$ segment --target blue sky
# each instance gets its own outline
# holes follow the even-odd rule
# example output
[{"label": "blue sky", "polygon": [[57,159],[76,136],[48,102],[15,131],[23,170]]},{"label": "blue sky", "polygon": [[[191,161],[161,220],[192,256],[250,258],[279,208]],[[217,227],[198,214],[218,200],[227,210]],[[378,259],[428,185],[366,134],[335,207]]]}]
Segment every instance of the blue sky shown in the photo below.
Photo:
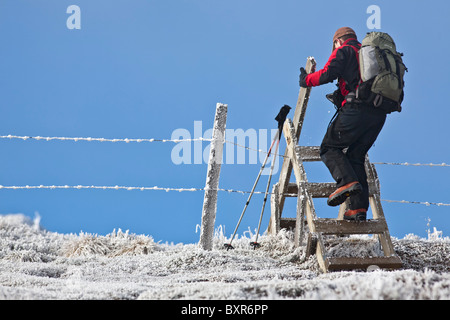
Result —
[{"label": "blue sky", "polygon": [[[228,103],[227,128],[265,130],[276,128],[275,116],[283,104],[295,106],[298,94],[298,71],[308,56],[314,56],[319,68],[323,67],[331,51],[331,39],[336,29],[342,26],[353,27],[361,40],[367,31],[368,6],[374,4],[381,8],[381,30],[393,36],[407,66],[404,112],[390,116],[369,156],[373,162],[450,163],[448,86],[449,64],[448,19],[450,8],[448,1],[346,1],[176,0],[172,1],[0,0],[0,135],[170,139],[175,129],[186,129],[194,136],[194,121],[201,121],[203,132],[212,127],[216,102]],[[125,143],[18,140],[0,139],[0,184],[4,186],[42,185],[155,186],[179,188],[202,188],[205,184],[207,164],[174,164],[171,157],[175,143]],[[84,232],[106,234],[117,228],[135,233],[152,235],[157,241],[192,243],[200,239],[195,227],[201,223],[203,192],[128,191],[124,190],[2,190],[0,194],[0,214],[22,213],[32,217],[39,212],[42,226],[51,231],[66,233]],[[450,203],[449,186],[450,168],[377,165],[383,199]],[[450,235],[450,207],[382,202],[392,236],[400,237],[410,232],[425,237],[427,228],[434,227]],[[313,88],[300,145],[319,145],[334,109],[324,96],[335,89],[334,84]],[[223,164],[219,187],[229,189],[250,190],[261,165],[262,164]],[[223,225],[228,236],[232,233],[248,195],[219,192],[216,226]],[[256,229],[263,199],[263,195],[254,195],[238,232]],[[310,181],[332,181],[324,165],[318,162],[307,169]],[[65,11],[73,3],[81,8],[81,29],[68,29],[66,23],[70,15]],[[318,199],[317,215],[331,217],[338,214],[336,209],[325,208]],[[283,216],[295,216],[295,201],[290,199]],[[265,211],[262,229],[266,229],[270,213],[269,204]],[[262,176],[257,191],[265,191],[267,176]],[[201,142],[202,149],[209,143]]]}]

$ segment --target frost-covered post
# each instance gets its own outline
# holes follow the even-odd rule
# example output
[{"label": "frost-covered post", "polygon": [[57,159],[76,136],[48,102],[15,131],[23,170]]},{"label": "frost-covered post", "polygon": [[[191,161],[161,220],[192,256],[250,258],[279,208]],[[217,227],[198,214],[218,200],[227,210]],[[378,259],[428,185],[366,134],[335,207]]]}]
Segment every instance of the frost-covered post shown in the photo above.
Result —
[{"label": "frost-covered post", "polygon": [[217,196],[219,184],[219,179],[223,153],[223,146],[225,139],[225,133],[227,113],[227,104],[216,103],[216,111],[210,147],[210,153],[206,179],[204,200],[202,214],[202,220],[199,246],[205,250],[211,250],[212,248],[217,205]]}]

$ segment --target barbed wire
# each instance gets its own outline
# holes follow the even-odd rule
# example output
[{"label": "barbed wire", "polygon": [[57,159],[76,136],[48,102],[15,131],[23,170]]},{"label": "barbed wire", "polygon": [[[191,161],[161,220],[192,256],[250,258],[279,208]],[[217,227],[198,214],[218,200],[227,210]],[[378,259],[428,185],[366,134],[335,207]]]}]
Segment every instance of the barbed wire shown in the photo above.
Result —
[{"label": "barbed wire", "polygon": [[400,200],[393,200],[381,199],[381,201],[392,203],[400,203],[417,204],[429,206],[433,205],[436,206],[450,206],[450,204],[445,203],[427,202],[412,201]]},{"label": "barbed wire", "polygon": [[[116,138],[112,139],[108,138],[78,137],[62,137],[28,136],[6,135],[1,135],[0,139],[14,139],[27,140],[31,139],[36,140],[50,141],[57,140],[62,141],[113,142],[123,142],[127,143],[134,142],[138,143],[145,142],[172,142],[177,143],[182,142],[205,141],[211,142],[213,139],[207,139],[202,137],[190,139],[171,139],[137,138]],[[52,185],[48,186],[44,185],[34,186],[6,186],[0,185],[0,189],[10,189],[14,190],[33,189],[90,189],[113,190],[135,190],[146,191],[150,190],[187,192],[202,191],[206,191],[208,188],[183,188],[161,187],[155,186],[151,187],[119,186],[114,186],[76,185],[72,186],[66,185]],[[414,166],[449,167],[450,164],[444,163],[413,163],[405,162],[401,163],[397,162],[372,162],[372,164],[379,165]],[[394,200],[380,199],[383,201],[393,203],[400,203],[417,204],[429,206],[431,205],[440,206],[450,206],[450,204],[442,203],[399,200]],[[239,147],[258,152],[268,154],[268,152],[263,150],[249,147],[237,143],[233,141],[225,140],[224,143],[230,143]],[[251,191],[246,191],[231,189],[217,189],[217,191],[232,193],[248,194]],[[262,194],[265,192],[254,191],[255,194]],[[287,196],[298,196],[296,195],[284,194]],[[279,154],[280,157],[284,157],[284,155]]]},{"label": "barbed wire", "polygon": [[[170,191],[186,192],[203,191],[210,190],[207,188],[183,188],[163,187],[155,186],[151,187],[137,186],[121,186],[117,185],[113,186],[107,186],[85,185],[36,185],[32,186],[28,185],[22,186],[6,186],[0,185],[0,189],[21,190],[25,189],[29,190],[34,189],[78,189],[78,190],[85,189],[113,190],[121,190],[134,191],[132,190],[147,191],[152,190],[169,192]],[[218,189],[213,189],[213,190],[231,193],[237,193],[246,194],[252,191],[245,191],[230,189],[226,189],[220,188]],[[258,191],[254,191],[255,194],[263,194],[266,192]]]},{"label": "barbed wire", "polygon": [[144,187],[122,186],[117,185],[115,186],[106,186],[84,185],[38,185],[32,186],[28,185],[24,186],[6,186],[0,185],[0,189],[10,189],[14,190],[29,189],[53,189],[51,190],[60,189],[79,189],[77,190],[86,189],[90,189],[113,190],[129,190],[127,191],[138,190],[142,191],[151,190],[156,190],[169,192],[170,191],[177,191],[181,192],[186,191],[200,191],[203,189],[193,188],[172,188],[153,186],[155,187]]},{"label": "barbed wire", "polygon": [[[142,191],[164,191],[168,192],[172,191],[183,192],[187,192],[206,191],[211,189],[205,188],[183,188],[163,187],[155,186],[151,187],[137,186],[106,186],[84,185],[38,185],[32,186],[28,185],[22,186],[6,186],[0,185],[0,189],[13,190],[18,190],[47,189],[53,190],[58,189],[79,189],[77,190],[86,189],[113,190],[124,190],[131,191],[135,190]],[[429,202],[425,202],[401,200],[393,200],[381,199],[381,201],[392,203],[416,204],[430,206],[432,205],[437,206],[450,206],[450,204],[445,203]],[[212,190],[231,193],[248,194],[252,191],[246,191],[231,189],[218,188]],[[265,194],[265,192],[261,191],[254,191],[254,194]],[[297,194],[292,194],[286,193],[285,196],[297,196]],[[269,194],[273,194],[270,191]]]},{"label": "barbed wire", "polygon": [[439,164],[431,163],[411,163],[405,162],[401,163],[393,162],[371,162],[372,164],[381,165],[387,165],[406,166],[429,166],[434,167],[432,166],[441,167],[450,167],[450,164],[443,163]]},{"label": "barbed wire", "polygon": [[211,142],[213,140],[211,139],[202,138],[202,137],[190,139],[167,139],[139,138],[135,139],[125,138],[116,138],[112,139],[108,138],[79,137],[53,137],[31,136],[2,135],[4,136],[0,136],[0,139],[14,139],[27,140],[31,139],[35,140],[54,141],[52,140],[69,141],[86,141],[90,142],[94,141],[99,142],[124,142],[126,143],[135,142],[139,143],[144,142],[175,142],[173,143],[196,141],[207,141]]},{"label": "barbed wire", "polygon": [[[133,142],[173,142],[175,143],[184,142],[205,141],[210,142],[213,140],[201,137],[189,139],[159,139],[137,138],[133,139],[127,138],[116,138],[112,139],[108,138],[78,137],[56,137],[34,136],[1,135],[0,139],[7,139],[32,140],[36,140],[51,141],[55,140],[64,141],[74,141],[76,142],[81,141],[94,142],[92,141],[101,142],[124,142],[128,143]],[[255,151],[261,153],[268,154],[268,152],[261,149],[257,149],[242,145],[233,141],[226,140],[223,142],[235,145],[239,147],[244,148],[251,151]],[[280,154],[278,156],[283,158],[286,156]]]},{"label": "barbed wire", "polygon": [[[226,140],[223,142],[235,145],[242,148],[246,149],[250,151],[254,151],[266,154],[269,154],[269,152],[261,149],[257,149],[253,148],[243,145],[237,143],[233,141]],[[283,158],[287,158],[289,157],[282,155],[284,154],[277,154],[278,157]]]},{"label": "barbed wire", "polygon": [[[166,139],[144,138],[105,138],[83,137],[66,137],[30,136],[5,135],[1,135],[0,139],[38,140],[49,141],[57,140],[62,141],[68,141],[107,142],[117,143],[118,142],[123,142],[127,143],[134,142],[138,143],[145,142],[172,142],[174,143],[185,142],[205,141],[210,142],[213,140],[203,137],[188,139]],[[444,163],[420,163],[398,162],[372,162],[372,164],[379,165],[413,166],[447,167],[450,167],[450,164]],[[268,152],[261,149],[252,148],[229,140],[224,140],[225,143],[229,143],[248,150],[268,154]],[[278,154],[279,157],[284,158],[286,157],[282,154]]]}]

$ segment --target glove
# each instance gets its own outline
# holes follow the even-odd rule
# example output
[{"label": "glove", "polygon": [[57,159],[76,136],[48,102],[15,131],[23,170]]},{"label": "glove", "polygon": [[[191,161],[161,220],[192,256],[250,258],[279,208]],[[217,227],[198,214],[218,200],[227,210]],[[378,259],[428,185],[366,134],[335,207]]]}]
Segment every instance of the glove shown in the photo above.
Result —
[{"label": "glove", "polygon": [[308,87],[306,83],[306,78],[307,74],[306,70],[302,67],[300,69],[299,83],[300,87],[308,88],[306,87]]}]

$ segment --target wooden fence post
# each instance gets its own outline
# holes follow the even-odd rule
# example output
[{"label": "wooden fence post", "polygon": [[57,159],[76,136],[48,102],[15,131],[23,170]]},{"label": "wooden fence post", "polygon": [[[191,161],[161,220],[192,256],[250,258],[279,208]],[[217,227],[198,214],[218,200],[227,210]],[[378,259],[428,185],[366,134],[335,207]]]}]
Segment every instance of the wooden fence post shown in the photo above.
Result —
[{"label": "wooden fence post", "polygon": [[217,103],[213,130],[212,135],[212,140],[210,146],[210,152],[206,179],[204,200],[202,214],[202,220],[199,246],[205,250],[212,250],[214,230],[217,206],[217,196],[219,184],[219,179],[223,153],[223,146],[225,139],[225,133],[227,113],[227,105],[225,104]]}]

